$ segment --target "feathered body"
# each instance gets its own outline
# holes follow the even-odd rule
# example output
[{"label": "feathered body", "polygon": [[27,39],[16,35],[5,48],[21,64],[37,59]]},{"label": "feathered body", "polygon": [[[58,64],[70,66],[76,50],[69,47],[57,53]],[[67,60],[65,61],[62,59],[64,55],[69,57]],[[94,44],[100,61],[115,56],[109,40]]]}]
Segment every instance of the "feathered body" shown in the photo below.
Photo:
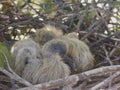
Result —
[{"label": "feathered body", "polygon": [[41,49],[38,44],[33,41],[30,39],[26,40],[23,40],[16,42],[13,46],[11,50],[11,52],[14,58],[13,57],[15,64],[15,66],[14,67],[16,72],[22,77],[30,82],[34,84],[40,83],[47,82],[51,80],[53,80],[63,78],[69,75],[70,75],[70,70],[68,65],[63,62],[61,56],[57,54],[49,56],[45,55],[44,57],[42,54]]},{"label": "feathered body", "polygon": [[11,51],[12,57],[14,61],[14,66],[13,66],[16,72],[21,75],[22,73],[22,72],[26,66],[28,64],[32,62],[40,62],[38,63],[42,64],[42,60],[41,62],[42,56],[42,52],[40,47],[39,44],[38,44],[32,40],[30,39],[25,39],[27,40],[22,40],[18,41],[12,46]]},{"label": "feathered body", "polygon": [[72,33],[70,34],[60,38],[54,39],[48,42],[43,46],[42,51],[46,54],[51,55],[56,53],[60,53],[58,54],[62,57],[66,57],[63,59],[65,63],[67,63],[71,68],[73,73],[74,72],[79,72],[87,70],[93,68],[94,64],[94,60],[93,56],[90,51],[88,46],[82,41],[79,40],[75,34]]},{"label": "feathered body", "polygon": [[46,25],[44,28],[37,30],[36,34],[35,32],[36,36],[36,37],[33,39],[41,45],[43,45],[47,42],[55,38],[61,37],[63,34],[62,30],[59,29],[55,27],[50,25]]},{"label": "feathered body", "polygon": [[57,54],[54,55],[46,57],[43,59],[43,63],[42,67],[41,67],[36,70],[38,71],[34,73],[33,82],[34,83],[39,82],[40,83],[47,82],[51,80],[55,80],[58,79],[63,78],[70,75],[70,70],[68,66],[68,65],[63,62],[61,57]]}]

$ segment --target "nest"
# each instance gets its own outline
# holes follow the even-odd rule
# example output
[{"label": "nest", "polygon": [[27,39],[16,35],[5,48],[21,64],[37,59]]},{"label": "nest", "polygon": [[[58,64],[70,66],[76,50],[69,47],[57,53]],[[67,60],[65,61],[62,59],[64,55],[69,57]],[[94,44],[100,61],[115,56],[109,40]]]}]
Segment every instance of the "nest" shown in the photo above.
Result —
[{"label": "nest", "polygon": [[[118,22],[119,16],[119,8],[117,3],[114,2],[120,2],[118,1],[113,1],[115,0],[107,1],[101,0],[95,1],[95,0],[91,3],[86,2],[87,0],[81,4],[80,0],[70,0],[70,2],[66,0],[62,1],[58,0],[59,1],[55,0],[54,1],[51,5],[56,7],[48,10],[52,10],[57,14],[51,17],[50,17],[48,12],[40,13],[33,7],[29,4],[34,4],[31,2],[25,2],[25,6],[24,5],[20,7],[16,8],[18,6],[10,2],[4,1],[2,1],[3,3],[3,8],[2,9],[4,13],[2,13],[0,17],[1,21],[0,34],[0,41],[2,42],[6,42],[8,46],[12,44],[15,39],[21,35],[30,36],[35,34],[32,31],[33,28],[42,28],[45,24],[49,23],[62,29],[64,33],[75,32],[79,33],[79,39],[85,41],[89,46],[95,58],[96,62],[95,61],[95,66],[93,69],[72,75],[63,79],[61,79],[40,84],[34,86],[30,83],[21,78],[16,74],[12,71],[10,67],[7,70],[0,68],[1,73],[0,78],[0,90],[1,88],[4,90],[10,89],[14,87],[21,87],[21,88],[20,90],[27,90],[31,89],[32,86],[34,88],[32,89],[38,88],[41,90],[45,90],[54,89],[59,87],[63,87],[66,90],[73,90],[97,90],[101,89],[106,90],[120,90],[120,29],[119,31],[120,23]],[[16,15],[12,12],[20,8],[22,9],[26,6],[30,8],[37,13],[38,17],[32,17],[25,15],[27,14],[21,13]],[[99,4],[104,4],[103,7],[96,6]],[[7,8],[9,4],[11,8],[7,9],[4,6],[7,5]],[[1,80],[4,75],[5,80]],[[11,37],[11,33],[14,38],[13,40]],[[18,19],[14,19],[17,15]],[[17,80],[17,83],[12,83]],[[117,9],[118,11],[114,11],[114,9]],[[9,15],[6,13],[10,11]],[[22,88],[23,86],[26,86],[26,88]],[[113,17],[116,21],[112,20]],[[9,27],[14,27],[9,29],[8,30]],[[20,32],[17,32],[19,28]],[[42,20],[44,21],[40,20],[40,16]]]}]

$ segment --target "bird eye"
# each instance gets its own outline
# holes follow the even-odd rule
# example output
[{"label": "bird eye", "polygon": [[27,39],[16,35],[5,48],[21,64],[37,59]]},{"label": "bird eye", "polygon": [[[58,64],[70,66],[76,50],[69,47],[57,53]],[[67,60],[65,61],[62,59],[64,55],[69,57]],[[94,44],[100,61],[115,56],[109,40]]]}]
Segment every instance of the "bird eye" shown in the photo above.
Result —
[{"label": "bird eye", "polygon": [[35,58],[40,59],[40,57],[38,56]]},{"label": "bird eye", "polygon": [[28,58],[26,56],[25,60],[25,64],[28,64]]}]

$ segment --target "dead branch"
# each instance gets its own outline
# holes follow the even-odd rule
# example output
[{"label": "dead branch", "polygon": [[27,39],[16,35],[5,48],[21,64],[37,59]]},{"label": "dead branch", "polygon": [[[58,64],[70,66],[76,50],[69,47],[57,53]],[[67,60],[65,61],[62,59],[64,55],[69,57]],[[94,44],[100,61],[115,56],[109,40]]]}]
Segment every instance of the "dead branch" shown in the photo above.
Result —
[{"label": "dead branch", "polygon": [[[76,82],[81,81],[87,79],[91,77],[103,75],[110,73],[112,73],[120,70],[120,65],[115,65],[111,66],[107,66],[99,68],[98,68],[91,70],[78,74],[72,75],[68,77],[61,79],[56,80],[45,83],[40,84],[36,85],[34,85],[34,87],[40,89],[38,90],[43,90],[52,89],[56,87],[65,86],[65,85],[74,84]],[[26,88],[17,89],[20,90],[31,90],[31,88],[30,87],[26,87]]]},{"label": "dead branch", "polygon": [[8,60],[5,54],[2,52],[3,55],[5,60],[4,60],[6,65],[8,69],[8,71],[3,68],[0,67],[0,71],[4,73],[4,74],[8,76],[12,79],[17,81],[27,86],[32,86],[32,84],[22,78],[15,73],[10,66],[8,62]]},{"label": "dead branch", "polygon": [[113,87],[106,89],[107,90],[119,90],[120,88],[120,83],[115,84]]},{"label": "dead branch", "polygon": [[116,73],[112,75],[103,81],[91,88],[90,90],[97,90],[105,86],[108,86],[109,82],[111,81],[116,77],[120,75],[120,72],[116,72]]},{"label": "dead branch", "polygon": [[[9,64],[7,57],[4,53],[3,51],[2,53],[4,57],[4,61],[6,66],[8,70],[8,71],[2,68],[0,68],[0,71],[4,73],[5,75],[9,76],[11,80],[15,80],[26,86],[28,86],[32,88],[33,90],[37,90],[31,83],[22,78],[13,71]],[[12,81],[11,82],[12,84]],[[15,87],[14,86],[14,88],[15,88]]]}]

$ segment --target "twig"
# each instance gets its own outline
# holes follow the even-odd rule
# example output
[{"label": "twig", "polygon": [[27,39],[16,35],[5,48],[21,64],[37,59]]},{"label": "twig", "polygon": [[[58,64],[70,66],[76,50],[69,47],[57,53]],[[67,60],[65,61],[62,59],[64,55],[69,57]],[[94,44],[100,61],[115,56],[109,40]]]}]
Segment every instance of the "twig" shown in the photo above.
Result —
[{"label": "twig", "polygon": [[[112,56],[117,49],[117,48],[114,47],[109,54],[109,56]],[[119,44],[116,40],[115,45],[116,46],[120,47],[119,46]]]},{"label": "twig", "polygon": [[28,20],[16,22],[14,23],[12,23],[0,29],[0,33],[1,32],[9,28],[10,27],[16,26],[19,25],[23,25],[30,22],[32,19],[28,19]]},{"label": "twig", "polygon": [[28,6],[36,12],[39,16],[40,17],[41,17],[40,12],[36,10],[36,9],[31,6],[33,5],[31,5],[25,0],[23,0]]},{"label": "twig", "polygon": [[[104,45],[103,48],[106,56],[106,60],[110,63],[111,67],[113,64],[110,58],[110,56],[106,48],[105,47]],[[109,80],[109,89],[111,87],[111,83],[112,81],[111,80],[113,79]],[[112,75],[112,73],[110,73],[110,78]]]},{"label": "twig", "polygon": [[[104,61],[100,63],[95,66],[98,67],[102,65],[103,64],[109,63],[107,62],[109,61]],[[111,60],[112,62],[119,61],[120,59],[120,57],[116,57],[118,58]]]},{"label": "twig", "polygon": [[27,81],[22,78],[13,72],[11,73],[4,69],[0,67],[0,71],[4,73],[6,75],[10,77],[10,78],[15,80],[27,86],[31,86],[33,84],[31,84]]},{"label": "twig", "polygon": [[109,89],[106,90],[120,90],[120,83],[115,84],[113,87],[112,87]]},{"label": "twig", "polygon": [[116,72],[116,73],[112,75],[103,81],[91,88],[90,90],[99,90],[101,87],[106,86],[110,83],[109,82],[113,81],[111,80],[120,75],[120,72]]},{"label": "twig", "polygon": [[105,59],[111,64],[109,65],[113,65],[112,60],[111,62],[109,54],[105,47],[104,45],[103,49],[105,53],[106,57]]},{"label": "twig", "polygon": [[[8,60],[4,52],[0,52],[3,54],[4,58],[5,66],[10,73],[12,71],[8,62]],[[17,88],[15,87],[15,83],[13,79],[10,78],[10,81],[13,89]]]},{"label": "twig", "polygon": [[[101,37],[106,38],[110,36],[99,33],[93,33],[93,35],[97,35]],[[114,37],[110,37],[109,39],[120,42],[120,39]],[[89,32],[83,31],[79,31],[79,33],[84,34],[88,33]]]},{"label": "twig", "polygon": [[3,55],[5,59],[5,64],[7,65],[8,71],[0,67],[0,71],[4,73],[4,74],[8,76],[12,79],[17,81],[27,86],[32,86],[32,84],[22,78],[15,73],[11,68],[8,62],[6,55],[2,52]]}]

